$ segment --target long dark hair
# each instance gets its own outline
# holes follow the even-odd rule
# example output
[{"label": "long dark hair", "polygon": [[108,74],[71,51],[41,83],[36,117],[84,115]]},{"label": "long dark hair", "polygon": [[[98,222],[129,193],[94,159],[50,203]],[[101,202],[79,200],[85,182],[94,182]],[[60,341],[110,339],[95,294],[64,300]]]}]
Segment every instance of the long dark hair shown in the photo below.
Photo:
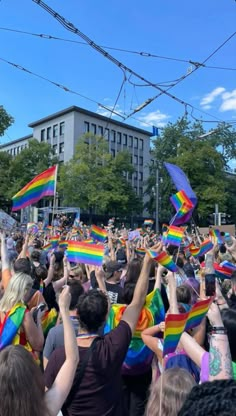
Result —
[{"label": "long dark hair", "polygon": [[29,352],[21,346],[9,346],[0,353],[0,395],[1,399],[0,410],[0,416],[10,416],[14,415],[21,416],[51,416],[44,401],[45,390],[45,386],[42,373],[40,369]]}]

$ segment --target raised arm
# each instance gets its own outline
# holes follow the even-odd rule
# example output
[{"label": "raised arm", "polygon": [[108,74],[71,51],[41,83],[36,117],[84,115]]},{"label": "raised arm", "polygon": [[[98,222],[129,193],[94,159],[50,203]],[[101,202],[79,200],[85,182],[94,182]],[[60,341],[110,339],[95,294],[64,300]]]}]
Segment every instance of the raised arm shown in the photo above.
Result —
[{"label": "raised arm", "polygon": [[6,237],[4,232],[2,232],[0,233],[1,243],[1,253],[2,271],[2,286],[4,290],[5,290],[9,282],[11,277],[10,266],[7,249],[6,244]]},{"label": "raised arm", "polygon": [[[127,322],[131,329],[132,333],[134,333],[139,316],[142,308],[145,302],[145,298],[147,293],[149,276],[152,260],[148,254],[146,254],[143,261],[143,264],[139,278],[136,285],[134,293],[132,302],[129,304],[124,313],[122,319]],[[157,253],[161,251],[162,246],[163,245],[159,244],[153,248]]]},{"label": "raised arm", "polygon": [[158,357],[159,360],[160,358],[160,354],[162,354],[161,350],[158,347],[158,339],[156,336],[158,333],[163,332],[164,332],[165,328],[165,322],[161,322],[161,323],[148,328],[143,331],[142,330],[141,336],[143,341]]},{"label": "raised arm", "polygon": [[46,392],[46,396],[45,400],[50,413],[55,416],[60,410],[65,400],[69,393],[74,379],[75,373],[79,359],[78,349],[74,330],[69,316],[69,312],[70,296],[69,287],[65,287],[60,295],[59,300],[59,304],[61,316],[63,321],[64,331],[64,339],[66,359],[59,372],[51,388]]},{"label": "raised arm", "polygon": [[25,258],[27,257],[27,253],[30,239],[30,234],[26,234],[25,240],[23,245],[22,250],[18,257],[18,259],[21,258]]},{"label": "raised arm", "polygon": [[167,275],[169,290],[169,301],[170,307],[169,312],[172,314],[177,314],[179,313],[178,308],[176,292],[176,278],[175,274],[169,271]]},{"label": "raised arm", "polygon": [[226,330],[224,327],[219,308],[216,304],[212,303],[212,304],[208,312],[208,317],[213,328],[210,340],[210,349],[209,351],[210,355],[209,362],[209,366],[210,372],[209,381],[227,379],[232,379],[232,361],[228,339]]}]

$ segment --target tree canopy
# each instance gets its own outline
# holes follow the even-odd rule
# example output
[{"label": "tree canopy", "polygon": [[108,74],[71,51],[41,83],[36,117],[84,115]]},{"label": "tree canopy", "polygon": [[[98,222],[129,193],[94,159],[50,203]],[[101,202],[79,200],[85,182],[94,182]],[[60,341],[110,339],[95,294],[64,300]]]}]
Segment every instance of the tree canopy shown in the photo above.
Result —
[{"label": "tree canopy", "polygon": [[86,134],[80,138],[73,159],[61,167],[60,172],[59,191],[65,204],[76,206],[94,213],[132,214],[139,213],[142,209],[142,203],[135,193],[130,183],[126,178],[133,173],[133,167],[130,162],[130,154],[127,152],[120,152],[114,157],[109,153],[107,141],[101,137]]},{"label": "tree canopy", "polygon": [[155,199],[152,190],[155,183],[155,170],[158,165],[161,178],[160,185],[161,211],[161,216],[160,220],[167,221],[173,213],[169,198],[176,190],[172,184],[168,175],[163,165],[164,161],[176,164],[185,172],[189,179],[192,187],[198,198],[198,205],[196,211],[200,223],[206,223],[207,216],[214,212],[215,203],[218,203],[221,213],[231,209],[232,202],[232,196],[229,192],[233,182],[232,177],[230,183],[226,173],[230,170],[229,161],[236,157],[236,132],[225,125],[221,124],[209,134],[205,134],[202,124],[199,122],[190,123],[186,118],[181,118],[175,124],[169,123],[163,130],[160,136],[155,138],[153,142],[152,156],[154,160],[148,184],[148,192],[150,196],[150,200],[147,206],[151,214],[155,209]]}]

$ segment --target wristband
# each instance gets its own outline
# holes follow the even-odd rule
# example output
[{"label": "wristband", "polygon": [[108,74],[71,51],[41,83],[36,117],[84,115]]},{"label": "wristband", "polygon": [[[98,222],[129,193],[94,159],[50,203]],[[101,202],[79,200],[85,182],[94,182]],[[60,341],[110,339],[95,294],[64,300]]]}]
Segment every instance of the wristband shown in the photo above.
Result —
[{"label": "wristband", "polygon": [[227,329],[224,327],[213,327],[211,333],[213,335],[227,335]]}]

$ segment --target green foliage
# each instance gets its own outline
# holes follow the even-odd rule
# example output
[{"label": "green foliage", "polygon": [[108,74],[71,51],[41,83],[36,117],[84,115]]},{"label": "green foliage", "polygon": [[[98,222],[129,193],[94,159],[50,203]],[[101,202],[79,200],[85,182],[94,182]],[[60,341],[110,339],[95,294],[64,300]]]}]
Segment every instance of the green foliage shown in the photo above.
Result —
[{"label": "green foliage", "polygon": [[105,139],[101,137],[86,134],[79,140],[74,157],[73,159],[60,168],[60,175],[59,190],[65,204],[77,206],[90,212],[102,213],[127,214],[139,212],[142,209],[141,202],[126,179],[126,175],[133,173],[133,168],[130,162],[130,155],[126,152],[120,152],[114,159],[108,150],[108,145]]},{"label": "green foliage", "polygon": [[155,199],[151,190],[155,183],[155,170],[158,165],[162,179],[160,186],[161,208],[161,220],[165,221],[170,218],[173,212],[169,199],[170,195],[176,192],[176,191],[163,165],[164,161],[176,164],[185,172],[189,179],[192,187],[198,198],[197,214],[203,224],[207,216],[214,211],[214,205],[218,202],[221,212],[224,212],[229,204],[229,186],[225,171],[228,167],[228,162],[236,155],[236,132],[221,124],[215,129],[213,134],[201,138],[205,133],[201,123],[191,123],[185,119],[181,119],[173,124],[169,123],[164,129],[160,137],[157,137],[153,143],[153,157],[155,162],[148,184],[148,191],[150,198],[148,208],[151,213],[155,211]]},{"label": "green foliage", "polygon": [[3,136],[5,131],[6,130],[12,125],[14,121],[13,117],[10,116],[6,111],[3,106],[0,106],[0,136]]}]

